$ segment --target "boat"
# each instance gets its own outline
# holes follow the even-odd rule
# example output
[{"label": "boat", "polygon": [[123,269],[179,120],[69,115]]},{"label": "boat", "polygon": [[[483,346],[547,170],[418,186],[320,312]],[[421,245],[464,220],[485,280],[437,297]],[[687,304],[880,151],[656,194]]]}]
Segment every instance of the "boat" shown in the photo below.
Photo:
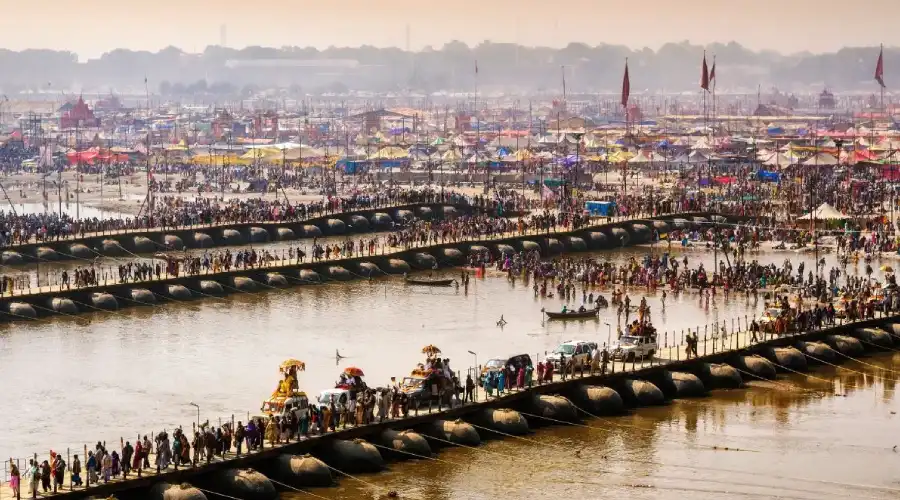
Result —
[{"label": "boat", "polygon": [[407,284],[421,286],[427,286],[444,287],[451,286],[455,280],[451,278],[452,279],[424,279],[406,278],[405,280]]},{"label": "boat", "polygon": [[549,319],[575,319],[594,318],[598,316],[600,308],[590,309],[591,310],[579,311],[573,310],[565,312],[555,312],[545,311],[545,313]]}]

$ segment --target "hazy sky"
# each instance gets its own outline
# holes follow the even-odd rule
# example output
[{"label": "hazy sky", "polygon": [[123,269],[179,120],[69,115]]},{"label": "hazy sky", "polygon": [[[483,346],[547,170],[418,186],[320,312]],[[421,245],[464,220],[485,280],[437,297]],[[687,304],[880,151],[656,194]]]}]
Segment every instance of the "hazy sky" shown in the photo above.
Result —
[{"label": "hazy sky", "polygon": [[517,42],[529,45],[563,46],[571,42],[623,44],[633,47],[657,47],[667,42],[688,40],[695,43],[736,41],[752,49],[773,49],[783,52],[829,52],[844,46],[877,45],[900,45],[900,31],[894,26],[900,13],[900,0],[864,0],[848,3],[842,0],[544,0],[276,0],[254,2],[245,0],[46,0],[6,1],[0,19],[0,48],[19,50],[26,48],[68,49],[77,52],[81,59],[96,57],[114,48],[157,50],[171,44],[193,53],[220,42],[223,24],[228,47],[297,45],[318,47],[371,45],[406,47],[406,26],[413,51],[431,45],[437,48],[454,38],[472,45],[487,39],[498,42]]}]

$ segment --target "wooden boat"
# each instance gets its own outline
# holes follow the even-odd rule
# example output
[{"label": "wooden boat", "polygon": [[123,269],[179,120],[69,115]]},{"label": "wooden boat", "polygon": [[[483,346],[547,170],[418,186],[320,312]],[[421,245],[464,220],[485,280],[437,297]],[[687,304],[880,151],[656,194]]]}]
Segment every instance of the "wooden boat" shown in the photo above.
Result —
[{"label": "wooden boat", "polygon": [[574,311],[562,312],[555,312],[545,311],[545,313],[548,317],[548,319],[578,319],[593,318],[598,316],[600,308],[596,308],[583,311],[583,312],[572,310]]},{"label": "wooden boat", "polygon": [[421,286],[446,287],[453,285],[454,279],[424,279],[406,278],[405,280],[407,284]]}]

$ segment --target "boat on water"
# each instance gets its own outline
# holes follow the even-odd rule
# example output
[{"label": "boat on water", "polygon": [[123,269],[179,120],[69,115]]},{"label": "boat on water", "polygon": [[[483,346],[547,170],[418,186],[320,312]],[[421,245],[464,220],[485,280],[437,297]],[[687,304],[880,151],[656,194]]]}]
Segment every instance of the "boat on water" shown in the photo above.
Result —
[{"label": "boat on water", "polygon": [[599,317],[598,316],[600,308],[595,308],[582,311],[573,310],[558,312],[545,311],[545,313],[548,317],[548,319],[558,319],[562,320],[573,319],[582,319]]},{"label": "boat on water", "polygon": [[419,279],[406,277],[405,280],[406,284],[421,286],[447,287],[452,285],[455,279]]}]

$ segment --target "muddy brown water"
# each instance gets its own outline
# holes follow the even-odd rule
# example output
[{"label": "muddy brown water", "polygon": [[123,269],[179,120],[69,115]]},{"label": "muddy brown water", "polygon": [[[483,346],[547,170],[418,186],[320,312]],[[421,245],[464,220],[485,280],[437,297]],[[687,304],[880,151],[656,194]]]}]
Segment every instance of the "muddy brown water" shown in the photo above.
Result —
[{"label": "muddy brown water", "polygon": [[[599,321],[542,322],[541,309],[559,310],[562,300],[535,298],[530,286],[490,274],[486,279],[473,279],[468,290],[409,287],[397,277],[240,295],[175,304],[0,326],[0,376],[4,389],[0,426],[0,456],[22,457],[53,450],[78,449],[97,440],[112,442],[195,422],[197,415],[191,401],[200,405],[201,420],[245,419],[276,386],[278,362],[292,356],[308,362],[299,384],[312,395],[332,385],[344,366],[364,368],[369,385],[386,385],[391,376],[402,377],[422,358],[421,348],[428,343],[441,347],[456,371],[473,365],[489,358],[521,353],[541,356],[562,341],[577,338],[605,341],[609,332],[604,322],[616,323],[615,312],[602,312]],[[817,370],[829,383],[803,377],[784,377],[779,384],[753,383],[745,390],[716,392],[712,397],[641,410],[621,419],[585,421],[591,427],[546,426],[527,439],[494,440],[477,450],[447,449],[436,456],[442,460],[393,463],[387,473],[362,477],[368,484],[345,478],[338,487],[315,492],[330,499],[377,498],[391,489],[408,498],[521,498],[539,495],[572,496],[624,495],[630,498],[747,498],[897,497],[900,491],[846,487],[844,482],[900,489],[900,454],[895,453],[897,421],[893,379],[900,378],[900,356],[880,355],[865,361],[898,371],[894,374],[864,365],[848,364],[854,370]],[[655,323],[663,330],[673,331],[760,312],[764,306],[742,296],[718,297],[708,307],[694,294],[670,295],[663,313],[658,294],[648,296]],[[808,270],[814,264],[811,256],[788,253],[764,253],[755,257],[764,262],[805,261]],[[596,255],[618,261],[646,254],[646,247]],[[689,251],[689,262],[712,264],[712,253]],[[818,396],[801,388],[846,394]],[[495,325],[501,314],[509,323],[502,330]],[[636,302],[646,290],[634,290],[630,294]],[[458,269],[438,272],[457,277]],[[336,349],[346,358],[335,360]]]}]

